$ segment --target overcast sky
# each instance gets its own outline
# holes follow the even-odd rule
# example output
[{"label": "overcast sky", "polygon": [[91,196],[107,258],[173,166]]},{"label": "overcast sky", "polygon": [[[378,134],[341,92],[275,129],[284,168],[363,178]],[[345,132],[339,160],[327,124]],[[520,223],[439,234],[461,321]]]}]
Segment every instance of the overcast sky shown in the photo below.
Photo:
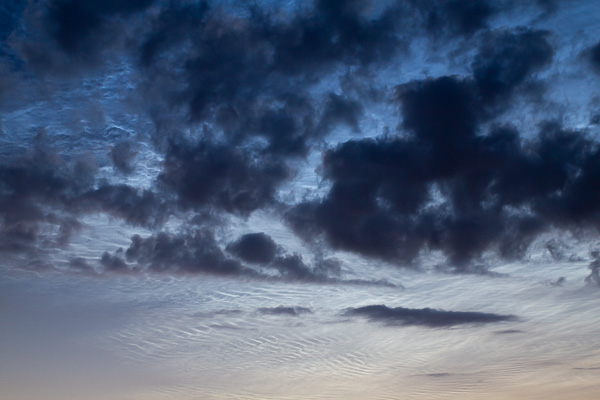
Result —
[{"label": "overcast sky", "polygon": [[317,0],[311,1],[7,0],[0,4],[0,397],[12,400],[59,399],[534,399],[595,399],[600,388],[600,143],[600,0]]}]

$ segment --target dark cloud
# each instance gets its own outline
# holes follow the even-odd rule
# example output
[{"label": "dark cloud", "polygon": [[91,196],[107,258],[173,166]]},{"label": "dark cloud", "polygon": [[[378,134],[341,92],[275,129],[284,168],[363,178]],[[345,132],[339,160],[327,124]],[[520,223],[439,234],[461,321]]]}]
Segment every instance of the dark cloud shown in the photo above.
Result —
[{"label": "dark cloud", "polygon": [[471,82],[453,77],[441,77],[437,79],[410,82],[397,88],[398,98],[401,104],[403,119],[403,127],[414,134],[417,140],[431,146],[437,151],[445,151],[446,146],[450,146],[453,151],[456,145],[461,146],[476,134],[478,125],[481,118],[477,101]]},{"label": "dark cloud", "polygon": [[[28,153],[3,156],[0,160],[0,234],[3,243],[1,247],[4,251],[34,252],[48,246],[62,246],[67,245],[72,234],[82,228],[78,218],[84,214],[99,213],[106,213],[121,219],[130,224],[148,227],[159,227],[170,215],[169,206],[158,194],[123,184],[111,185],[97,180],[97,170],[93,160],[74,157],[66,159],[44,145],[42,137],[38,137],[33,145],[33,149]],[[52,241],[43,231],[48,232],[48,227],[58,230]]]},{"label": "dark cloud", "polygon": [[107,184],[103,184],[97,188],[81,194],[70,202],[73,209],[84,213],[104,212],[119,218],[133,225],[149,227],[159,227],[166,221],[170,213],[169,206],[158,194],[148,190],[144,190],[124,184],[115,185]]},{"label": "dark cloud", "polygon": [[[463,84],[451,78],[440,78],[439,82],[425,83],[403,95],[411,103],[402,110],[406,115],[404,125],[416,134],[411,138],[387,137],[349,141],[326,152],[323,159],[323,176],[333,184],[325,197],[295,205],[287,213],[287,220],[297,233],[310,241],[322,234],[332,247],[394,262],[411,262],[423,250],[442,250],[451,262],[464,267],[486,250],[493,250],[506,259],[524,256],[530,242],[550,227],[573,229],[597,226],[599,200],[593,184],[600,176],[598,145],[581,132],[565,130],[556,124],[542,125],[538,138],[524,141],[512,127],[493,128],[487,135],[476,134],[477,128]],[[435,108],[452,101],[449,114],[440,110],[435,117]]]},{"label": "dark cloud", "polygon": [[[4,2],[3,7],[0,8],[0,43],[3,43],[17,27],[22,14],[27,4],[27,0],[11,0]],[[0,49],[0,55],[2,55],[4,49]]]},{"label": "dark cloud", "polygon": [[487,26],[487,21],[496,11],[490,1],[478,0],[466,2],[458,0],[455,0],[444,3],[443,7],[447,13],[452,24],[455,26],[459,33],[469,35]]},{"label": "dark cloud", "polygon": [[220,248],[211,232],[205,229],[201,229],[188,234],[182,234],[170,235],[164,232],[145,238],[135,234],[131,239],[131,244],[125,252],[126,260],[150,271],[157,272],[204,273],[218,275],[253,276],[258,275],[251,270],[246,268],[237,261],[227,257]]},{"label": "dark cloud", "polygon": [[301,281],[311,281],[320,282],[327,281],[329,277],[326,275],[322,275],[318,272],[313,270],[309,265],[305,264],[301,255],[296,253],[276,257],[269,266],[273,267],[279,271],[283,279],[292,281],[296,280]]},{"label": "dark cloud", "polygon": [[381,322],[392,325],[413,325],[430,327],[434,328],[441,327],[447,327],[465,324],[483,324],[514,320],[515,316],[489,313],[475,312],[447,311],[428,308],[420,309],[410,309],[401,307],[391,308],[384,305],[372,305],[356,308],[350,308],[343,314],[349,316],[361,316],[377,322]]},{"label": "dark cloud", "polygon": [[335,258],[330,258],[316,257],[313,261],[313,270],[317,275],[335,277],[340,275],[342,270],[342,263],[339,259]]},{"label": "dark cloud", "polygon": [[[376,2],[336,1],[313,1],[291,13],[263,8],[259,5],[239,6],[238,14],[204,3],[164,7],[153,17],[137,51],[139,53],[144,96],[155,108],[167,110],[184,110],[191,125],[211,124],[210,134],[204,134],[203,143],[208,144],[214,135],[224,134],[227,148],[253,149],[256,160],[262,164],[283,165],[285,160],[306,157],[313,145],[338,126],[348,127],[357,133],[363,112],[363,104],[345,93],[331,92],[324,97],[310,90],[326,80],[334,79],[342,69],[354,68],[356,74],[365,75],[368,69],[388,61],[407,47],[401,31],[402,14],[396,4],[375,8]],[[165,135],[180,135],[170,122],[158,121],[157,141],[164,142]],[[247,213],[261,204],[260,199],[257,205],[225,205],[228,211]]]},{"label": "dark cloud", "polygon": [[[350,0],[337,1],[315,1],[313,5],[284,19],[278,13],[255,6],[243,7],[247,17],[226,15],[218,8],[212,9],[205,3],[164,8],[151,26],[140,47],[140,59],[151,86],[167,81],[159,78],[166,76],[174,79],[178,86],[169,85],[172,103],[187,107],[190,119],[197,122],[211,118],[215,111],[226,112],[243,122],[250,116],[249,111],[256,111],[256,104],[268,100],[285,103],[288,93],[306,93],[309,85],[316,83],[342,65],[365,67],[389,60],[395,54],[406,47],[398,32],[401,16],[396,8],[391,6],[376,15],[369,15],[367,4]],[[336,105],[332,103],[331,118],[340,119]],[[166,65],[163,60],[171,60]]]},{"label": "dark cloud", "polygon": [[330,93],[324,106],[324,111],[320,121],[319,129],[327,133],[334,125],[343,124],[353,129],[354,133],[359,131],[359,120],[363,112],[363,108],[360,102],[353,99],[344,98],[341,96]]},{"label": "dark cloud", "polygon": [[209,9],[207,2],[202,1],[191,3],[171,3],[170,6],[163,10],[158,17],[153,22],[152,28],[143,39],[141,42],[139,52],[139,58],[142,65],[147,67],[153,65],[157,60],[157,55],[169,52],[172,48],[177,47],[177,44],[186,39],[187,34],[192,33],[196,33],[196,29],[202,29],[204,25],[204,20]]},{"label": "dark cloud", "polygon": [[132,146],[129,142],[119,142],[111,149],[110,156],[113,163],[116,169],[125,174],[129,174],[134,171],[134,167],[133,163],[136,153],[133,151]]},{"label": "dark cloud", "polygon": [[278,272],[275,276],[270,275],[272,279],[294,282],[302,282],[326,284],[371,285],[397,288],[398,286],[384,280],[341,279],[342,262],[335,258],[325,258],[321,256],[314,257],[311,264],[307,264],[303,259],[302,255],[295,253],[289,254],[270,237],[264,232],[246,234],[228,244],[226,250],[245,262],[262,266],[265,271]]},{"label": "dark cloud", "polygon": [[496,102],[501,98],[506,98],[518,86],[523,84],[534,73],[551,62],[554,50],[548,40],[549,32],[522,28],[515,31],[504,31],[491,33],[485,41],[472,65],[475,82],[480,97],[485,103],[490,104]]},{"label": "dark cloud", "polygon": [[418,1],[412,1],[413,6],[416,7],[420,14],[425,28],[430,34],[439,35],[446,34],[471,36],[478,31],[487,28],[488,20],[499,11],[500,2],[493,2],[485,0],[481,0],[463,1],[459,0],[429,1]]},{"label": "dark cloud", "polygon": [[594,70],[595,72],[600,73],[600,42],[598,42],[587,50],[587,54],[590,64]]},{"label": "dark cloud", "polygon": [[[287,212],[287,219],[298,234],[307,239],[323,234],[331,246],[394,262],[410,263],[424,250],[441,250],[463,272],[472,271],[470,261],[486,250],[494,249],[501,257],[521,257],[536,236],[550,226],[561,225],[561,213],[586,209],[583,204],[569,205],[589,198],[589,216],[595,212],[593,193],[574,193],[568,184],[584,178],[586,173],[571,181],[575,168],[594,174],[595,167],[583,165],[587,157],[594,159],[595,145],[578,132],[565,131],[555,124],[542,125],[538,140],[524,142],[514,127],[484,125],[515,96],[515,89],[551,60],[553,50],[546,38],[547,32],[519,29],[489,34],[475,59],[472,78],[444,77],[410,82],[397,87],[396,92],[403,118],[401,126],[409,135],[402,137],[389,136],[346,142],[324,153],[322,174],[332,185],[325,197],[294,206]],[[563,218],[567,225],[580,223],[570,215]],[[581,191],[590,184],[581,184]],[[519,208],[531,211],[514,212]]]},{"label": "dark cloud", "polygon": [[70,199],[91,188],[95,172],[87,163],[78,161],[67,163],[55,153],[37,142],[30,153],[4,157],[0,161],[0,235],[3,240],[2,249],[10,251],[21,251],[30,250],[38,244],[39,235],[43,225],[52,225],[59,227],[58,246],[67,242],[71,233],[79,227],[68,204]]},{"label": "dark cloud", "polygon": [[231,243],[227,247],[227,251],[235,255],[248,263],[267,264],[272,262],[279,250],[278,246],[271,237],[262,232],[258,233],[252,233],[243,235],[237,240]]},{"label": "dark cloud", "polygon": [[310,98],[303,95],[295,95],[289,94],[282,94],[280,99],[276,102],[269,101],[252,105],[247,108],[234,108],[226,106],[220,107],[217,113],[217,122],[227,133],[234,144],[241,143],[245,141],[264,142],[258,149],[260,155],[264,157],[276,157],[281,159],[305,157],[309,150],[309,140],[315,136],[315,122],[313,116],[316,112]]},{"label": "dark cloud", "polygon": [[[600,227],[600,193],[595,188],[600,178],[600,148],[584,131],[569,130],[556,123],[542,123],[537,133],[522,135],[516,127],[499,123],[536,88],[545,87],[537,74],[553,61],[552,33],[525,27],[490,31],[489,22],[514,2],[468,1],[398,1],[316,0],[292,9],[216,2],[94,1],[55,0],[29,3],[20,24],[13,23],[26,4],[18,1],[0,10],[0,40],[12,37],[2,45],[22,58],[24,80],[48,79],[44,95],[52,99],[54,87],[76,85],[71,72],[77,69],[83,76],[77,90],[114,85],[132,97],[113,101],[133,103],[148,114],[127,115],[128,120],[152,119],[154,131],[148,134],[161,160],[159,176],[146,179],[151,186],[137,187],[136,144],[113,136],[103,146],[118,173],[107,182],[92,163],[76,160],[65,145],[65,160],[44,149],[35,149],[32,156],[3,158],[0,164],[0,249],[36,252],[44,224],[59,227],[55,244],[65,245],[84,214],[104,213],[134,226],[160,231],[165,223],[194,212],[199,231],[174,234],[156,233],[146,238],[135,236],[125,256],[106,254],[100,263],[109,271],[138,266],[151,271],[179,271],[248,276],[261,272],[274,279],[304,282],[373,284],[377,282],[341,279],[341,262],[317,257],[313,260],[285,251],[265,233],[250,233],[227,245],[225,253],[212,234],[233,218],[247,218],[258,210],[291,203],[285,217],[296,233],[306,240],[396,263],[411,263],[430,250],[443,252],[457,272],[486,273],[477,259],[489,250],[507,259],[522,257],[537,235],[552,228],[571,230]],[[324,146],[338,128],[359,136],[373,104],[391,98],[401,117],[397,131],[372,139],[359,138],[326,149],[319,170],[325,186],[296,204],[279,191],[293,180],[313,151]],[[435,45],[448,44],[433,56],[442,58],[458,46],[468,49],[470,76],[437,76],[408,82],[399,55],[406,54],[413,36]],[[587,49],[588,61],[600,70],[599,44]],[[88,140],[86,128],[72,134],[65,142]],[[380,82],[388,73],[391,60],[397,73],[393,81]],[[98,88],[110,110],[113,94]],[[101,79],[91,71],[100,65],[108,69]]]},{"label": "dark cloud", "polygon": [[273,315],[279,315],[298,316],[304,314],[309,314],[313,311],[309,308],[301,307],[297,306],[293,307],[288,307],[280,305],[280,306],[272,308],[258,308],[258,312],[262,314]]},{"label": "dark cloud", "polygon": [[541,8],[545,10],[546,13],[550,13],[556,11],[558,8],[559,4],[562,0],[536,0],[536,2]]},{"label": "dark cloud", "polygon": [[[107,252],[104,252],[100,260],[100,264],[104,267],[106,272],[115,273],[113,272],[125,273],[130,271],[129,267],[122,257],[122,249],[115,254],[111,254]],[[82,263],[77,263],[78,268]]]},{"label": "dark cloud", "polygon": [[[222,275],[250,278],[260,280],[328,284],[368,285],[397,288],[398,286],[383,280],[347,280],[339,278],[340,270],[340,262],[334,259],[318,259],[312,266],[305,263],[300,254],[286,254],[269,236],[262,234],[247,234],[227,246],[227,251],[237,256],[245,262],[257,264],[264,269],[258,270],[245,265],[233,258],[228,257],[218,244],[212,232],[207,228],[201,228],[194,231],[171,234],[163,232],[144,238],[135,234],[131,239],[131,244],[124,252],[125,260],[132,264],[130,271],[141,272],[184,273]],[[112,255],[106,252],[102,257],[107,265],[120,265],[124,258],[118,253]],[[268,248],[264,250],[269,256],[268,261],[264,253],[252,248],[253,243]],[[272,250],[271,245],[275,245],[275,254],[268,254]]]},{"label": "dark cloud", "polygon": [[147,8],[155,0],[136,0],[130,1],[108,0],[91,0],[83,2],[76,0],[58,0],[49,2],[47,20],[48,27],[61,48],[65,51],[72,54],[83,54],[93,49],[98,31],[112,17],[127,15]]},{"label": "dark cloud", "polygon": [[299,17],[286,26],[278,26],[277,34],[271,36],[274,40],[276,52],[275,62],[278,67],[289,73],[304,74],[308,71],[313,72],[315,66],[322,70],[325,64],[341,62],[347,65],[367,65],[389,60],[391,56],[404,46],[396,31],[399,23],[402,19],[398,9],[394,7],[388,7],[375,18],[371,18],[363,12],[369,5],[353,0],[317,0],[313,11]]},{"label": "dark cloud", "polygon": [[231,146],[205,142],[201,142],[193,147],[180,144],[172,144],[167,152],[164,169],[158,180],[167,188],[176,192],[183,207],[197,209],[208,207],[219,209],[235,214],[246,215],[257,209],[265,207],[275,201],[276,189],[290,174],[288,168],[279,159],[265,158],[257,159],[248,152]]},{"label": "dark cloud", "polygon": [[313,266],[306,264],[301,255],[296,253],[288,254],[267,234],[262,232],[245,234],[227,245],[226,250],[239,258],[245,262],[259,265],[278,272],[278,279],[282,279],[288,281],[294,281],[324,283],[331,283],[339,280],[335,277],[339,276],[341,269],[341,263],[334,259],[316,259]]}]

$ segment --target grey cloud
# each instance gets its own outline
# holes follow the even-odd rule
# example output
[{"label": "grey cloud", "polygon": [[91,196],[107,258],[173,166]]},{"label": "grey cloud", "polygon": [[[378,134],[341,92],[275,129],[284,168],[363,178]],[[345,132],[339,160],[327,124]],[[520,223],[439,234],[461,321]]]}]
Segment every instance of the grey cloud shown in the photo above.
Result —
[{"label": "grey cloud", "polygon": [[[328,247],[404,265],[414,262],[424,251],[441,251],[459,272],[479,272],[477,259],[490,250],[507,259],[523,257],[532,241],[548,229],[597,229],[600,216],[600,195],[595,188],[600,177],[598,142],[583,131],[543,122],[548,115],[534,117],[542,124],[532,137],[521,133],[516,126],[496,123],[536,88],[545,87],[538,74],[553,62],[552,33],[527,27],[490,31],[491,21],[515,3],[510,1],[425,1],[365,2],[353,0],[315,0],[289,12],[267,8],[259,3],[236,5],[236,11],[215,2],[98,1],[51,0],[27,3],[14,2],[0,18],[0,39],[15,61],[2,61],[41,89],[45,78],[59,86],[98,78],[97,67],[107,68],[110,79],[126,75],[132,99],[155,122],[152,140],[164,162],[151,188],[140,189],[133,184],[136,157],[134,142],[111,139],[105,144],[114,167],[129,184],[101,181],[95,167],[60,158],[47,149],[35,148],[32,156],[3,157],[0,163],[0,247],[3,251],[36,252],[43,224],[59,225],[58,245],[65,245],[84,214],[104,213],[133,225],[159,231],[168,220],[192,212],[213,218],[202,221],[198,232],[156,233],[144,239],[135,235],[126,259],[106,253],[104,267],[118,269],[124,261],[154,271],[181,271],[250,276],[260,270],[287,281],[370,284],[377,282],[341,279],[341,263],[332,259],[307,260],[278,246],[266,233],[245,235],[222,250],[212,231],[227,224],[227,218],[247,218],[260,209],[289,206],[284,217],[297,235],[307,240],[319,239]],[[470,49],[467,76],[436,76],[407,82],[399,55],[408,55],[412,38],[424,39],[427,54],[438,58],[457,45]],[[319,171],[323,180],[322,191],[295,204],[284,205],[279,190],[292,181],[311,153],[333,137],[329,134],[339,128],[351,131],[358,138],[326,149]],[[397,130],[370,140],[359,136],[372,102],[392,98],[391,105],[400,116]],[[374,83],[393,62],[397,76],[392,82]],[[598,70],[597,44],[585,52],[589,66]],[[85,140],[80,133],[63,140]],[[440,53],[431,55],[433,41]]]},{"label": "grey cloud", "polygon": [[172,235],[162,232],[156,235],[145,238],[135,234],[131,239],[131,244],[125,252],[125,257],[128,262],[136,263],[139,267],[155,272],[164,272],[203,273],[218,275],[253,276],[259,275],[252,270],[244,267],[241,263],[226,256],[218,245],[212,233],[206,229],[200,229],[188,234],[182,234]]},{"label": "grey cloud", "polygon": [[35,143],[33,151],[29,154],[16,154],[12,156],[4,157],[0,160],[0,235],[4,238],[2,248],[6,250],[23,251],[36,247],[40,229],[43,224],[58,225],[60,230],[59,245],[66,244],[72,231],[79,229],[79,225],[69,206],[69,200],[90,189],[96,172],[79,162],[67,163],[51,150]]},{"label": "grey cloud", "polygon": [[167,152],[164,169],[158,179],[165,188],[172,190],[178,194],[181,207],[198,209],[210,207],[241,215],[247,215],[257,209],[265,207],[275,201],[276,189],[279,184],[289,177],[288,167],[277,159],[264,158],[259,161],[243,150],[229,146],[206,142],[201,142],[194,146],[173,143]]},{"label": "grey cloud", "polygon": [[495,102],[500,98],[508,96],[518,86],[523,84],[532,74],[548,64],[552,60],[553,48],[548,41],[549,31],[539,31],[522,28],[512,32],[497,32],[491,33],[482,46],[472,65],[474,78],[481,99],[488,104]]},{"label": "grey cloud", "polygon": [[[129,267],[122,257],[120,253],[122,253],[122,249],[119,250],[118,254],[111,254],[107,252],[104,252],[100,260],[100,264],[104,267],[106,272],[110,272],[112,273],[116,272],[125,273],[130,271]],[[80,267],[82,263],[76,262],[77,266]]]},{"label": "grey cloud", "polygon": [[134,167],[133,163],[136,154],[134,150],[133,152],[132,145],[128,142],[119,142],[111,149],[110,156],[113,163],[116,169],[125,174],[129,174],[134,171]]},{"label": "grey cloud", "polygon": [[428,0],[426,1],[411,1],[410,3],[417,9],[418,13],[421,17],[424,28],[431,34],[435,36],[440,36],[443,34],[471,36],[477,32],[488,28],[488,21],[492,16],[500,11],[499,7],[503,4],[497,1],[493,2],[484,0],[462,1],[458,0],[442,1]]},{"label": "grey cloud", "polygon": [[[488,249],[494,249],[502,256],[508,258],[522,256],[533,239],[550,227],[569,229],[595,226],[599,211],[592,184],[597,178],[597,144],[578,132],[565,130],[555,124],[542,126],[539,139],[525,143],[511,127],[495,129],[485,136],[463,133],[470,127],[462,120],[455,129],[463,129],[461,135],[439,136],[452,127],[451,123],[440,129],[435,121],[419,128],[424,141],[389,137],[351,141],[328,151],[324,156],[323,175],[333,183],[325,198],[294,205],[287,213],[287,220],[297,233],[308,240],[322,234],[331,246],[390,261],[411,262],[421,249],[440,249],[456,264],[464,264]],[[433,206],[432,187],[439,187],[442,202]],[[526,207],[529,212],[509,213],[510,208]],[[454,99],[454,107],[461,103]],[[450,155],[446,149],[455,149]]]},{"label": "grey cloud", "polygon": [[275,279],[293,282],[303,282],[327,284],[370,285],[392,287],[399,287],[384,280],[341,279],[342,262],[335,258],[327,258],[320,256],[315,257],[311,264],[307,264],[299,253],[289,254],[268,235],[262,232],[245,234],[226,246],[227,251],[245,262],[259,265],[268,270],[279,272]]},{"label": "grey cloud", "polygon": [[246,262],[261,264],[268,264],[274,259],[279,249],[277,245],[272,238],[263,232],[253,233],[243,235],[237,240],[231,243],[227,247],[227,251],[239,257]]},{"label": "grey cloud", "polygon": [[57,0],[49,2],[47,12],[46,21],[48,29],[63,50],[72,54],[82,55],[91,50],[97,45],[95,41],[98,35],[98,30],[106,24],[109,18],[122,15],[126,15],[146,9],[155,0],[137,0],[129,1],[107,0],[90,0],[83,2],[75,0]]},{"label": "grey cloud", "polygon": [[600,42],[599,42],[587,49],[586,54],[588,59],[591,66],[595,72],[600,73]]},{"label": "grey cloud", "polygon": [[513,320],[516,318],[511,315],[503,315],[491,313],[455,311],[447,311],[429,308],[419,309],[412,309],[400,307],[390,308],[384,305],[371,305],[357,308],[349,308],[344,315],[365,317],[372,321],[385,323],[391,325],[413,325],[431,327],[431,328],[446,327],[468,324],[481,324],[494,323]]},{"label": "grey cloud", "polygon": [[[588,267],[590,270],[590,274],[585,278],[585,282],[600,287],[600,260],[596,259],[590,263]],[[595,253],[593,255],[597,257],[599,255]]]},{"label": "grey cloud", "polygon": [[280,306],[272,308],[258,308],[258,312],[262,314],[273,315],[277,315],[298,316],[304,314],[311,314],[313,311],[309,308],[297,306],[293,307],[289,307],[280,305]]},{"label": "grey cloud", "polygon": [[148,190],[144,190],[131,186],[123,184],[115,185],[105,183],[94,189],[86,192],[72,199],[70,203],[72,209],[82,213],[104,212],[120,218],[133,225],[149,227],[153,228],[161,226],[167,219],[171,212],[172,206],[162,198],[160,194]]}]

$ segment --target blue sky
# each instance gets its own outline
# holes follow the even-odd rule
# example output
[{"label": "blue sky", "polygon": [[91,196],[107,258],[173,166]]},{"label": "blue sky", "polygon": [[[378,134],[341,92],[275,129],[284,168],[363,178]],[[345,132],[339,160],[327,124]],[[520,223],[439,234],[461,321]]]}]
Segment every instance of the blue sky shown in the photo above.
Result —
[{"label": "blue sky", "polygon": [[600,3],[593,1],[386,1],[320,0],[300,2],[100,1],[10,1],[0,8],[0,397],[10,399],[267,399],[518,398],[529,399],[596,398],[600,358],[598,338],[600,166],[598,85],[600,81]]}]

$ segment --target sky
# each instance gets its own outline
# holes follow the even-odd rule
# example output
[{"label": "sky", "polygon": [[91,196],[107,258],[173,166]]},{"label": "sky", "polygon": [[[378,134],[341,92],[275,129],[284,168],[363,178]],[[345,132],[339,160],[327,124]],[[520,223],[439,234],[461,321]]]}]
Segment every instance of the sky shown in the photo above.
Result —
[{"label": "sky", "polygon": [[0,5],[0,400],[335,399],[596,399],[600,388],[600,46],[599,0],[307,0],[303,1],[173,0],[4,0]]}]

